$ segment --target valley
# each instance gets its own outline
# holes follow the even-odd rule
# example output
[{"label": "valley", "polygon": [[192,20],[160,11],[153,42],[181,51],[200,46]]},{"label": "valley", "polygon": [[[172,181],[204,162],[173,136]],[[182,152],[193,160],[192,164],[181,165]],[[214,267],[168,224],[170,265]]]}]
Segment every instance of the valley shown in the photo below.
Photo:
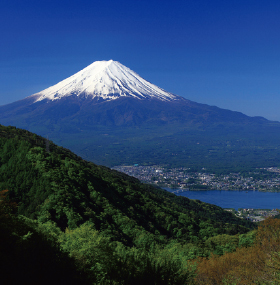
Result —
[{"label": "valley", "polygon": [[224,174],[207,173],[207,169],[201,169],[201,172],[194,172],[189,168],[169,168],[158,165],[148,166],[134,165],[132,166],[117,166],[112,168],[136,178],[145,183],[149,183],[163,187],[186,190],[221,190],[244,191],[251,191],[278,192],[280,191],[280,169],[276,167],[256,169],[251,172],[244,172]]}]

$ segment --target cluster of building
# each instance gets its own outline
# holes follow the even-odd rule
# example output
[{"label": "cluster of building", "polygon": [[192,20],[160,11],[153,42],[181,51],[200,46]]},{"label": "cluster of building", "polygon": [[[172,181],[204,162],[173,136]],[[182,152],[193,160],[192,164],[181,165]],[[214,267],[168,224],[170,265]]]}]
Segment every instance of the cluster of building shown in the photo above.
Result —
[{"label": "cluster of building", "polygon": [[280,168],[271,168],[261,169],[269,172],[273,172],[274,175],[268,175],[266,178],[258,179],[253,174],[245,177],[239,173],[233,173],[226,175],[218,175],[201,172],[194,173],[189,171],[189,168],[178,168],[168,169],[158,165],[150,166],[143,166],[135,165],[131,166],[118,166],[113,168],[136,178],[145,183],[150,183],[158,185],[162,187],[167,187],[176,189],[207,190],[242,190],[249,191],[247,190],[270,191],[280,191]]},{"label": "cluster of building", "polygon": [[231,173],[231,174],[224,176],[217,176],[213,179],[206,182],[211,188],[211,189],[224,190],[248,190],[269,191],[280,191],[280,175],[277,177],[272,177],[264,179],[257,179],[253,177],[244,177],[237,173]]},{"label": "cluster of building", "polygon": [[279,211],[275,209],[240,209],[237,211],[236,211],[233,209],[225,209],[228,211],[232,212],[237,216],[244,219],[250,220],[253,222],[259,222],[264,220],[269,217],[273,217],[277,215],[279,215]]}]

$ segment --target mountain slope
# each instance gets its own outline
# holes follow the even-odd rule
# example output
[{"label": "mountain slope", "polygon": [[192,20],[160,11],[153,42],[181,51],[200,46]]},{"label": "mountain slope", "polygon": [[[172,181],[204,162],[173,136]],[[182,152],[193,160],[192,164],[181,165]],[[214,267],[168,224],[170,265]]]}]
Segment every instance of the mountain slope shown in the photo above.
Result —
[{"label": "mountain slope", "polygon": [[128,68],[117,62],[111,60],[93,63],[81,71],[55,85],[22,100],[0,107],[0,123],[4,125],[11,125],[26,129],[51,139],[56,143],[71,149],[86,159],[109,166],[134,163],[149,164],[168,164],[172,166],[189,166],[199,168],[205,167],[213,170],[223,164],[232,171],[238,171],[239,165],[247,168],[276,166],[280,159],[280,151],[278,144],[280,137],[280,123],[269,121],[261,117],[250,117],[238,112],[221,109],[217,107],[193,102],[182,97],[171,94],[148,82]]},{"label": "mountain slope", "polygon": [[[176,196],[165,191],[142,184],[137,180],[131,177],[85,161],[70,152],[51,143],[49,147],[50,153],[45,148],[46,140],[26,131],[0,126],[1,157],[1,173],[0,184],[1,190],[8,189],[10,198],[19,203],[19,213],[43,221],[54,220],[63,230],[67,227],[74,228],[86,221],[92,221],[97,229],[106,232],[111,238],[120,240],[127,244],[139,244],[140,233],[150,234],[151,238],[159,241],[171,238],[176,232],[179,239],[190,240],[200,235],[200,231],[209,226],[213,227],[213,233],[223,233],[236,232],[245,229],[246,222],[236,218],[231,214],[216,206],[203,203]],[[187,230],[190,225],[194,226],[192,230]],[[203,226],[200,221],[204,221]]]},{"label": "mountain slope", "polygon": [[[253,226],[251,222],[239,219],[219,207],[175,195],[148,185],[141,184],[137,179],[85,161],[68,150],[57,146],[51,142],[27,131],[10,127],[0,126],[0,190],[7,188],[10,200],[8,205],[15,201],[18,205],[18,213],[25,216],[14,217],[8,212],[3,196],[0,196],[0,224],[1,236],[0,257],[2,266],[0,272],[5,277],[12,273],[11,284],[16,284],[18,279],[23,282],[37,279],[43,284],[50,282],[54,284],[61,284],[60,279],[69,271],[70,284],[84,277],[91,284],[167,284],[171,285],[192,284],[194,268],[188,264],[188,260],[200,256],[207,256],[215,249],[219,252],[235,250],[240,239],[240,246],[243,239],[250,237],[245,233]],[[48,274],[47,269],[52,270],[55,265],[54,273],[60,270],[53,281],[54,274]],[[224,239],[234,243],[224,245]],[[70,261],[64,253],[71,256]],[[218,237],[212,243],[214,235]]]}]

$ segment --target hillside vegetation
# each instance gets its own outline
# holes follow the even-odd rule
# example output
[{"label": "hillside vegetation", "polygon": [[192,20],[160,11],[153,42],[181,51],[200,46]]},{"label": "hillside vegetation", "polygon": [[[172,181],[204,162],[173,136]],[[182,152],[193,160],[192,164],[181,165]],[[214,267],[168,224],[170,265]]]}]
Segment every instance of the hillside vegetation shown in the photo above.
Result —
[{"label": "hillside vegetation", "polygon": [[[0,190],[9,190],[2,193],[1,203],[1,231],[3,232],[0,250],[2,263],[7,259],[7,266],[0,269],[2,275],[8,273],[3,268],[8,268],[12,258],[17,260],[14,270],[20,270],[20,264],[25,262],[39,264],[45,261],[47,265],[52,258],[34,250],[38,247],[53,254],[62,268],[60,278],[70,270],[73,277],[71,280],[84,280],[83,283],[100,284],[193,284],[194,280],[196,263],[188,262],[198,257],[209,257],[211,252],[220,255],[252,244],[254,239],[252,232],[247,232],[254,227],[249,221],[241,220],[217,206],[187,199],[141,183],[136,179],[101,166],[85,161],[68,150],[57,146],[51,142],[30,132],[12,127],[0,126]],[[4,251],[13,248],[11,257]],[[37,276],[47,275],[46,269]],[[21,275],[28,282],[30,277]],[[62,284],[53,277],[56,284]],[[6,248],[6,243],[11,245]]]},{"label": "hillside vegetation", "polygon": [[214,284],[232,284],[249,285],[258,284],[260,285],[271,284],[275,285],[280,283],[280,220],[269,218],[261,224],[256,232],[256,237],[254,243],[250,246],[246,246],[239,248],[234,252],[229,252],[222,255],[213,255],[209,258],[200,258],[196,260],[197,264],[196,285]]}]

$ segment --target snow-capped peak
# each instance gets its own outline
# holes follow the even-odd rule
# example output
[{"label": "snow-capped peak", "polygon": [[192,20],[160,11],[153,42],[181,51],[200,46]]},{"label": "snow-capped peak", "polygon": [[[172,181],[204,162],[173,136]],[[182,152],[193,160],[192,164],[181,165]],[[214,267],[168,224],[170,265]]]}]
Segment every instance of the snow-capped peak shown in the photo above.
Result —
[{"label": "snow-capped peak", "polygon": [[47,99],[52,100],[56,100],[66,96],[90,96],[94,98],[97,97],[107,100],[111,100],[116,99],[122,96],[128,96],[140,99],[149,98],[155,98],[166,101],[175,100],[179,97],[168,92],[145,80],[133,71],[116,61],[111,60],[107,61],[96,61],[82,70],[66,79],[40,92],[31,96],[36,98],[35,102]]}]

